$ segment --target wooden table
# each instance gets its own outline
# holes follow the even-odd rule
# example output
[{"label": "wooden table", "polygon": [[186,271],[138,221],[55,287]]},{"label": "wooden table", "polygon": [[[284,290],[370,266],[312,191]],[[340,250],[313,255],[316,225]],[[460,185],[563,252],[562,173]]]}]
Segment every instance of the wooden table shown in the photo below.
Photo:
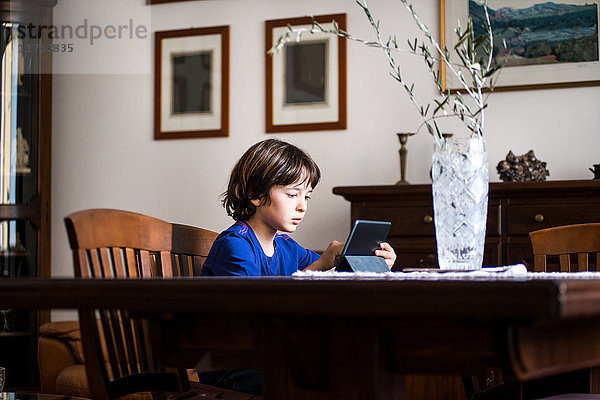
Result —
[{"label": "wooden table", "polygon": [[30,279],[0,279],[0,307],[49,308],[124,308],[144,314],[159,323],[167,361],[189,367],[191,362],[210,367],[254,365],[265,368],[265,399],[384,399],[401,398],[403,373],[443,373],[470,374],[490,365],[501,366],[520,381],[600,365],[600,280],[462,281],[340,280],[336,279],[306,280],[266,277],[245,279],[215,278],[122,280]]}]

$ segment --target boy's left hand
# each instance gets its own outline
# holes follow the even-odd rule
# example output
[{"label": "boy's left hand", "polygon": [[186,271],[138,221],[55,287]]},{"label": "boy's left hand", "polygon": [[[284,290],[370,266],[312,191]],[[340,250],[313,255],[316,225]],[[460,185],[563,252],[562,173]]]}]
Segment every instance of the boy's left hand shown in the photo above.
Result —
[{"label": "boy's left hand", "polygon": [[390,269],[392,268],[396,259],[396,254],[394,250],[391,246],[391,245],[386,242],[381,242],[380,245],[381,250],[376,250],[375,253],[376,256],[380,256],[384,258],[386,263]]}]

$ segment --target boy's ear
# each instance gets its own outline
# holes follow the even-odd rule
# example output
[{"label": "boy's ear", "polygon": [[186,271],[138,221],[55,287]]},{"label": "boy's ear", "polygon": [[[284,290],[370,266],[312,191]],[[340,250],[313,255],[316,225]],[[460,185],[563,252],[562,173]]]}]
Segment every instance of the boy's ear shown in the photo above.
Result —
[{"label": "boy's ear", "polygon": [[260,199],[252,199],[250,200],[252,204],[256,207],[258,207],[262,204],[262,200]]}]

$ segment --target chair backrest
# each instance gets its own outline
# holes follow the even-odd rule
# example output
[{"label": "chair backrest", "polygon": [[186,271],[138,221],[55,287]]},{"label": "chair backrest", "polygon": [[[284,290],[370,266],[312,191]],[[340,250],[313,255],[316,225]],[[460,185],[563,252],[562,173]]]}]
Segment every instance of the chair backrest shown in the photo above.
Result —
[{"label": "chair backrest", "polygon": [[199,276],[203,264],[215,239],[219,234],[216,232],[192,226],[172,223],[172,248],[171,253],[172,257],[173,273],[174,276]]},{"label": "chair backrest", "polygon": [[[203,261],[218,233],[195,227],[171,223],[141,214],[120,210],[92,209],[78,212],[65,217],[65,222],[74,259],[75,276],[85,278],[140,278],[184,276],[198,275]],[[178,391],[188,387],[185,374],[165,370],[157,362],[151,345],[146,320],[132,316],[125,310],[79,308],[79,318],[89,383],[94,399],[114,399],[130,393],[154,391]]]},{"label": "chair backrest", "polygon": [[[578,271],[598,271],[600,259],[600,223],[581,224],[561,226],[530,232],[530,236],[534,257],[534,270],[539,272],[554,270],[556,266],[563,272]],[[577,256],[575,261],[573,255]]]},{"label": "chair backrest", "polygon": [[73,252],[75,271],[75,276],[90,278],[110,278],[114,277],[125,278],[145,278],[163,275],[163,270],[169,271],[171,263],[172,235],[171,223],[148,216],[127,211],[106,209],[91,209],[74,213],[64,218],[71,248]]}]

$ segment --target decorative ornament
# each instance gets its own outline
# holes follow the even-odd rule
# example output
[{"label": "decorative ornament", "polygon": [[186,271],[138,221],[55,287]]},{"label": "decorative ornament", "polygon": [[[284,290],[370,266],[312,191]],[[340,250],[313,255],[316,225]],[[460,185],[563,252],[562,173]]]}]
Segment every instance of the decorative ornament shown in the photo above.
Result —
[{"label": "decorative ornament", "polygon": [[497,171],[500,175],[500,179],[505,182],[520,182],[541,181],[545,181],[547,176],[549,176],[549,172],[546,166],[547,164],[536,158],[533,150],[531,150],[524,155],[515,156],[512,151],[508,153],[505,160],[499,162],[497,166]]}]

